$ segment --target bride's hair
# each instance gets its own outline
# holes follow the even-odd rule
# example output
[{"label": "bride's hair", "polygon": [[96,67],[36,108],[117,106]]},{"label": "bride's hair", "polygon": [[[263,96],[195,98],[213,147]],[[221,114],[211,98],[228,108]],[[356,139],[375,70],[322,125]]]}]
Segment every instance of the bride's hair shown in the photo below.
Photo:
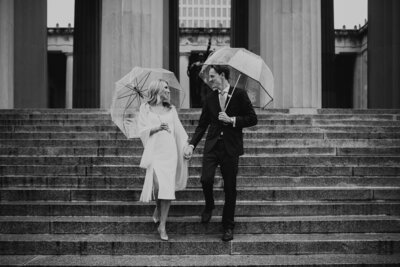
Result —
[{"label": "bride's hair", "polygon": [[150,105],[154,105],[157,104],[158,99],[158,95],[160,97],[159,99],[161,100],[164,107],[171,108],[171,105],[169,101],[162,97],[162,95],[164,91],[165,86],[168,86],[168,82],[162,79],[158,79],[151,82],[150,83],[148,87],[148,99],[147,103]]}]

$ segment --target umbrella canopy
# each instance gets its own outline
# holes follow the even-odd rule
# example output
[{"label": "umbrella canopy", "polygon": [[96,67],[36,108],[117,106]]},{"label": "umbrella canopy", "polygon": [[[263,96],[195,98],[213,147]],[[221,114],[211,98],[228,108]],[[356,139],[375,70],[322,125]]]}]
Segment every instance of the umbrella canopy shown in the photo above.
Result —
[{"label": "umbrella canopy", "polygon": [[254,106],[265,107],[274,100],[273,99],[274,79],[271,71],[261,57],[243,48],[235,48],[225,47],[216,51],[208,57],[208,58],[204,63],[199,75],[207,85],[209,81],[208,74],[211,65],[224,65],[229,67],[230,71],[230,77],[229,81],[232,86],[235,86],[246,90]]},{"label": "umbrella canopy", "polygon": [[131,138],[138,137],[138,134],[136,124],[136,120],[139,110],[141,104],[147,100],[148,87],[149,83],[155,80],[160,79],[167,81],[170,89],[171,104],[172,104],[179,108],[181,103],[180,98],[182,90],[183,91],[181,86],[173,72],[160,68],[150,68],[134,67],[128,74],[115,83],[115,89],[110,110],[112,120],[119,128],[123,132],[127,138]]}]

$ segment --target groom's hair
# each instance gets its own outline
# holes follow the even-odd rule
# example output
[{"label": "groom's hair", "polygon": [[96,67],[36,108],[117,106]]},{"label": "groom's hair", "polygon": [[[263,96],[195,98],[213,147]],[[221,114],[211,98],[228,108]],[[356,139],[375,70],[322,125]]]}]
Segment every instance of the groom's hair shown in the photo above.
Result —
[{"label": "groom's hair", "polygon": [[222,72],[223,74],[224,72],[225,79],[229,81],[230,71],[228,67],[224,65],[212,65],[211,64],[210,69],[213,68],[220,76]]}]

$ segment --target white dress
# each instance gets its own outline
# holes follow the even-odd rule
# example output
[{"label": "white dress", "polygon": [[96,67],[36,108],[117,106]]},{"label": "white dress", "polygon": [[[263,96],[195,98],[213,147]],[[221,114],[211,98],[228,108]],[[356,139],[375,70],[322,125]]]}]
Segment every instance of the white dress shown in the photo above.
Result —
[{"label": "white dress", "polygon": [[[159,115],[153,112],[148,104],[142,104],[139,115],[138,126],[141,139],[145,148],[142,157],[140,165],[142,168],[146,168],[146,175],[140,201],[147,202],[152,199],[153,189],[153,175],[155,174],[157,178],[159,186],[158,195],[158,199],[172,200],[175,199],[175,191],[184,189],[186,185],[188,173],[188,165],[187,161],[183,159],[183,150],[188,138],[188,137],[179,119],[175,108],[173,106],[167,113]],[[170,132],[163,130],[156,133],[150,136],[150,129],[160,126],[161,123],[168,123]]]},{"label": "white dress", "polygon": [[175,185],[176,167],[172,168],[170,166],[177,166],[177,149],[174,136],[173,117],[172,111],[171,110],[166,113],[161,115],[151,112],[149,115],[150,123],[156,126],[160,125],[160,123],[167,123],[171,132],[163,130],[153,134],[155,140],[154,145],[152,166],[159,184],[158,199],[162,199],[171,200],[175,199]]}]

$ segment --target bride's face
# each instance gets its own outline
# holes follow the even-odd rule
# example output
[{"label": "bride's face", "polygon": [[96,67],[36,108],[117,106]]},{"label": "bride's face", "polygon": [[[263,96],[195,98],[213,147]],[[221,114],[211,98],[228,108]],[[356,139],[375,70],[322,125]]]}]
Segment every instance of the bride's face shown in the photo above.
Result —
[{"label": "bride's face", "polygon": [[169,104],[170,100],[170,90],[168,85],[166,84],[164,84],[164,86],[163,90],[160,95],[161,99],[164,102],[168,102]]}]

